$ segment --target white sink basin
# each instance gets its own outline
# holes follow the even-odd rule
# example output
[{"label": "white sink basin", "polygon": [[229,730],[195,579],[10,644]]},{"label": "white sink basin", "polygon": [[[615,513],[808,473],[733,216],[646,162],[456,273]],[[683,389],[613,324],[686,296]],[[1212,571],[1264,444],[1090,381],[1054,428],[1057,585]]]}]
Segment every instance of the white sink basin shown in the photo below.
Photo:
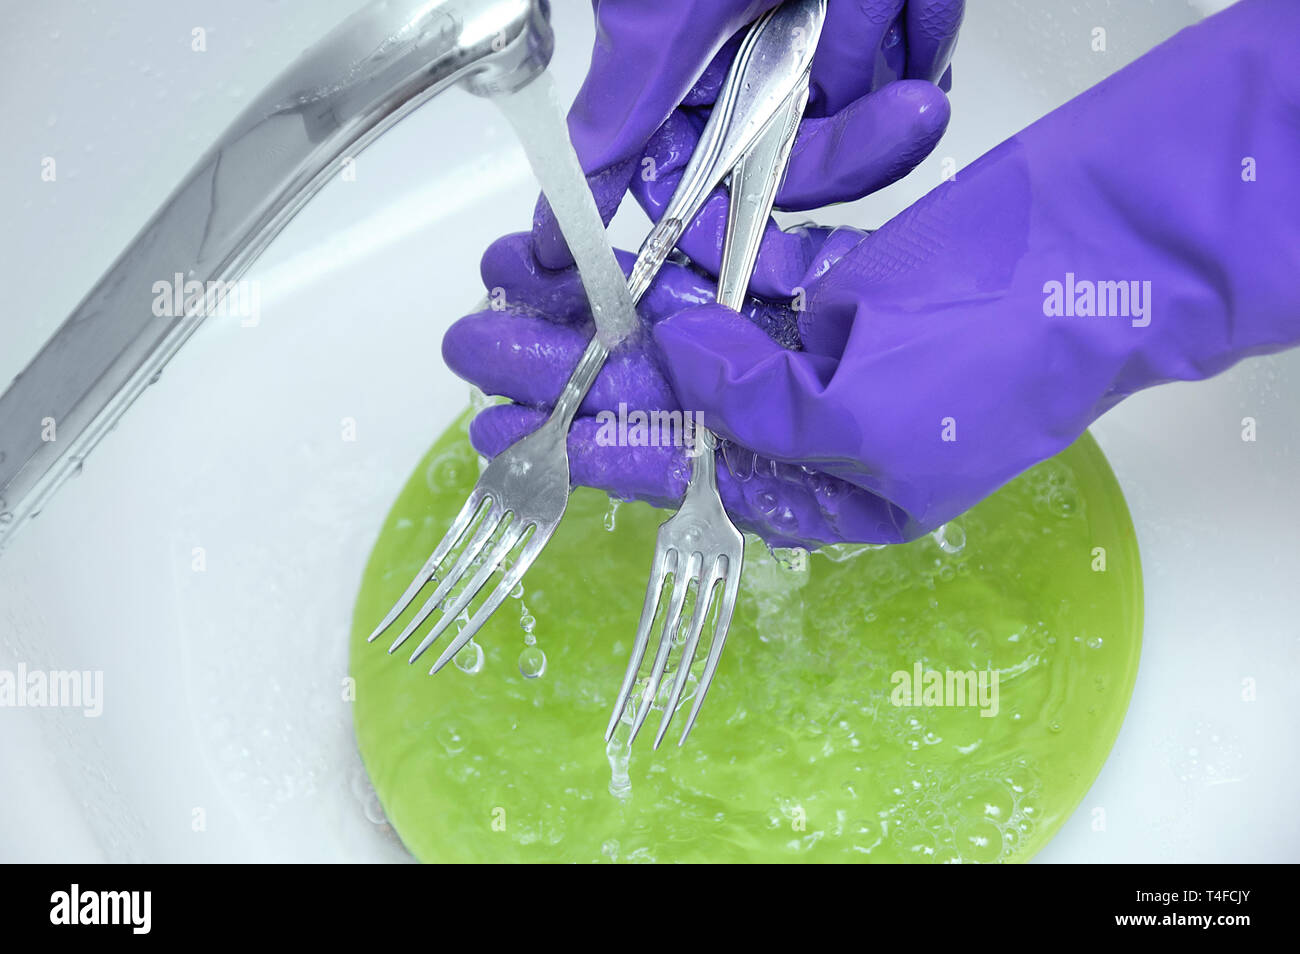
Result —
[{"label": "white sink basin", "polygon": [[[503,119],[485,102],[455,91],[434,102],[360,156],[355,182],[332,182],[282,234],[248,277],[262,283],[260,324],[211,319],[0,562],[0,669],[103,670],[103,716],[53,709],[0,709],[0,860],[401,860],[407,856],[377,813],[353,745],[344,684],[350,609],[365,558],[387,507],[420,455],[463,405],[468,389],[441,366],[441,333],[480,298],[477,257],[493,237],[529,224],[536,185]],[[1296,861],[1300,655],[1300,557],[1292,537],[1300,518],[1300,353],[1251,361],[1207,384],[1170,386],[1130,399],[1095,428],[1132,506],[1145,562],[1147,617],[1143,662],[1128,719],[1113,754],[1081,808],[1039,858],[1046,861]],[[0,379],[18,371],[229,119],[293,55],[358,5],[350,0],[317,0],[309,13],[255,1],[138,4],[145,12],[89,11],[71,0],[9,8],[0,31],[0,101],[11,128],[0,165],[6,220],[2,273],[9,296]],[[957,60],[953,127],[935,155],[889,193],[817,217],[872,227],[941,180],[944,156],[963,164],[1199,15],[1185,0],[1077,3],[972,1]],[[558,47],[553,70],[568,95],[580,81],[592,36],[588,3],[553,0]],[[630,203],[613,226],[619,244],[634,247],[646,226]],[[1109,53],[1090,51],[1092,27],[1108,28]],[[57,157],[58,181],[40,181],[40,158]],[[1242,418],[1258,421],[1258,441],[1241,441]],[[207,53],[191,51],[194,27],[206,28]]]}]

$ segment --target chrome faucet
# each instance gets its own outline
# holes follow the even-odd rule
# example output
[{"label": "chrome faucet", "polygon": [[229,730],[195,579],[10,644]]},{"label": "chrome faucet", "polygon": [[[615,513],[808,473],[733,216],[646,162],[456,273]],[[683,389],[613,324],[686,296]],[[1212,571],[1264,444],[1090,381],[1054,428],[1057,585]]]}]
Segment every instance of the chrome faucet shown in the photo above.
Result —
[{"label": "chrome faucet", "polygon": [[[0,547],[39,510],[169,360],[293,216],[351,158],[432,96],[456,84],[485,97],[517,91],[547,68],[553,48],[547,0],[375,0],[306,51],[237,118],[0,398]],[[156,315],[159,284],[179,284],[180,307]]]}]

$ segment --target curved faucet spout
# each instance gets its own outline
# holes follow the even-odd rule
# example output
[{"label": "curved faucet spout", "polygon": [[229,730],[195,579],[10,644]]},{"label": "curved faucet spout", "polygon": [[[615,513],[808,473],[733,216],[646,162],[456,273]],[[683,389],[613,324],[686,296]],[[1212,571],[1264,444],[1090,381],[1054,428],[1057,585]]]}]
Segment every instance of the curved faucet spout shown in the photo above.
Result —
[{"label": "curved faucet spout", "polygon": [[351,17],[295,61],[230,126],[0,399],[0,546],[45,503],[206,317],[224,310],[231,295],[239,296],[238,279],[285,225],[344,164],[395,123],[442,90],[458,84],[480,96],[512,92],[527,84],[548,66],[553,47],[547,0],[378,0]]}]

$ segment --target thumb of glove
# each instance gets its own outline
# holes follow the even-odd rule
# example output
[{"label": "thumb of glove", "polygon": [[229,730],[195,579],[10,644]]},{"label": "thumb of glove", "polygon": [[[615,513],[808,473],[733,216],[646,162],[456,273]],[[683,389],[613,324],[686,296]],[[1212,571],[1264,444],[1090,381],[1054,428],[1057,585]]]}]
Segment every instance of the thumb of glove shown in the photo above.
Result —
[{"label": "thumb of glove", "polygon": [[852,421],[819,400],[839,364],[834,357],[791,351],[779,345],[746,318],[722,306],[711,304],[685,310],[655,325],[654,337],[664,356],[665,367],[682,407],[703,413],[704,424],[721,435],[769,457],[786,461],[813,462],[822,457],[827,433],[840,429],[841,438],[858,429]]}]

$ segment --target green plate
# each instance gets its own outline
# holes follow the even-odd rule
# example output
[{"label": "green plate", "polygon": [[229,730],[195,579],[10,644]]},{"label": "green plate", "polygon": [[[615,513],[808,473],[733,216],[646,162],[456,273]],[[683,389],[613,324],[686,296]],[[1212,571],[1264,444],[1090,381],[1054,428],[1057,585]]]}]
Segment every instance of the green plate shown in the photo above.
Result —
[{"label": "green plate", "polygon": [[364,639],[428,556],[480,472],[461,419],[432,448],[394,504],[371,555],[355,608],[350,662],[356,683],[355,728],[361,754],[388,818],[410,851],[422,861],[917,861],[1024,861],[1041,848],[1081,801],[1114,743],[1133,687],[1140,648],[1142,593],[1139,555],[1128,511],[1113,474],[1091,436],[1019,478],[936,535],[903,546],[772,552],[750,540],[740,601],[715,683],[687,745],[651,749],[658,711],[629,753],[624,725],[608,747],[602,739],[610,706],[626,666],[661,511],[578,489],[555,536],[517,594],[437,678],[426,674],[436,650],[414,667]]}]

